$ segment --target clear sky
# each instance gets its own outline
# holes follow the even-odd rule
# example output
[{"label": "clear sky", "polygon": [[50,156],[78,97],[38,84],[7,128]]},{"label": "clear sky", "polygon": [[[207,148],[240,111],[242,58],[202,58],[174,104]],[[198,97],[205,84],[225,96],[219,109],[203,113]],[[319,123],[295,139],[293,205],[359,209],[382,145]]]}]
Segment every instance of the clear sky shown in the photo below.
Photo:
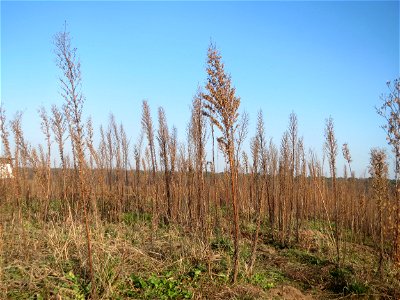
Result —
[{"label": "clear sky", "polygon": [[[376,113],[374,107],[380,104],[380,94],[387,92],[386,82],[399,76],[399,2],[371,1],[342,2],[338,1],[284,2],[31,2],[1,1],[1,98],[10,119],[18,109],[24,112],[24,130],[27,138],[35,145],[43,141],[37,109],[40,105],[62,104],[53,44],[53,35],[62,30],[66,20],[82,63],[83,91],[86,97],[84,113],[92,116],[95,126],[107,123],[111,111],[118,121],[123,123],[133,143],[139,134],[142,99],[148,99],[155,124],[158,106],[164,106],[169,126],[176,125],[179,137],[183,141],[190,113],[189,107],[198,85],[204,85],[207,48],[211,39],[217,44],[241,100],[241,110],[246,110],[250,116],[249,136],[253,136],[258,109],[263,109],[267,133],[279,145],[283,131],[287,128],[289,114],[293,111],[298,115],[300,135],[304,137],[305,145],[321,154],[324,137],[325,119],[332,115],[339,144],[348,142],[353,157],[356,176],[363,176],[369,163],[369,151],[371,147],[387,147],[384,132],[380,127],[384,121]],[[338,171],[342,172],[343,160],[338,159]]]}]

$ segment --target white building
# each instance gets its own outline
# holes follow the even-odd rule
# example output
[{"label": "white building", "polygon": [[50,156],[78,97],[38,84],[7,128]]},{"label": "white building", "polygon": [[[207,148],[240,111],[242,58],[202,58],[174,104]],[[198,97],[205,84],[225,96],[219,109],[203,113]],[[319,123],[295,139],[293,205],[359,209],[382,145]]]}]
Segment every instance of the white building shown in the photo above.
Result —
[{"label": "white building", "polygon": [[13,177],[12,170],[11,159],[10,158],[0,157],[0,179],[14,178]]}]

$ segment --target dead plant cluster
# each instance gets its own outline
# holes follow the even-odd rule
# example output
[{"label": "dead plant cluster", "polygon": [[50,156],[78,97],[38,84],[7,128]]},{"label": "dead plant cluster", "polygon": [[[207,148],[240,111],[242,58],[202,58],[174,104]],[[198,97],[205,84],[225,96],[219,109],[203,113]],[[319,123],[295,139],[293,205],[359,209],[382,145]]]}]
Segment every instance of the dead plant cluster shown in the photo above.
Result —
[{"label": "dead plant cluster", "polygon": [[[231,279],[236,282],[241,271],[251,277],[262,245],[268,241],[285,248],[313,240],[308,233],[310,226],[318,227],[333,251],[332,256],[338,268],[347,263],[349,245],[353,243],[372,245],[379,257],[376,269],[382,272],[385,261],[400,262],[400,206],[398,177],[400,156],[399,113],[399,80],[390,86],[390,95],[385,97],[383,107],[377,110],[387,121],[388,142],[393,146],[396,159],[396,181],[388,181],[388,165],[386,152],[378,149],[371,150],[370,179],[357,178],[351,167],[352,160],[348,144],[343,144],[342,152],[345,160],[344,177],[338,178],[337,167],[338,146],[332,118],[327,119],[325,153],[322,158],[306,147],[298,131],[298,118],[293,112],[290,116],[288,129],[278,145],[268,139],[262,112],[258,113],[255,137],[251,137],[250,154],[242,150],[248,131],[248,115],[239,113],[240,100],[224,67],[220,53],[213,44],[209,47],[207,63],[207,82],[204,88],[200,88],[193,99],[186,141],[178,141],[176,127],[169,127],[164,108],[158,108],[158,129],[154,126],[149,103],[143,100],[140,138],[133,145],[124,128],[111,114],[108,126],[98,129],[99,144],[94,142],[96,133],[89,118],[86,122],[82,116],[85,98],[82,92],[81,66],[68,32],[61,32],[55,36],[57,63],[60,70],[60,88],[64,103],[63,107],[52,106],[49,114],[44,107],[39,110],[45,145],[34,146],[25,138],[21,124],[23,114],[19,113],[9,122],[2,107],[0,133],[6,156],[12,158],[14,179],[1,180],[0,204],[5,213],[1,214],[3,250],[9,254],[2,261],[2,271],[13,269],[16,278],[8,278],[8,290],[20,284],[33,285],[36,277],[48,278],[45,287],[51,290],[56,281],[62,281],[68,286],[77,274],[91,282],[89,293],[94,300],[100,293],[104,299],[111,293],[118,278],[150,266],[157,268],[159,259],[172,248],[178,251],[180,238],[169,236],[163,238],[169,244],[159,244],[158,228],[176,227],[203,249],[196,247],[191,256],[207,263],[210,275],[218,258],[212,247],[229,247],[229,243],[213,245],[216,236],[231,236],[233,240]],[[39,270],[30,269],[26,262],[34,261],[38,251],[47,253],[49,265],[59,267]],[[103,274],[116,256],[125,259],[124,267],[111,274]],[[126,224],[127,217],[149,225],[139,228],[126,226],[111,229],[103,224]],[[252,242],[249,255],[241,261],[240,244],[244,239]],[[216,153],[222,153],[226,162],[226,170],[216,173]],[[128,243],[150,237],[146,252]],[[45,235],[33,239],[27,237],[38,232],[29,226],[44,226]],[[81,269],[67,271],[69,261],[78,261]],[[6,247],[22,247],[12,252],[26,255],[25,259],[13,256]],[[314,251],[323,251],[313,242],[307,242]],[[116,242],[103,238],[111,233]],[[57,145],[58,153],[52,152],[52,144]],[[185,251],[189,251],[190,242],[186,241]],[[323,168],[328,159],[329,171]],[[11,239],[19,239],[18,243],[11,244]],[[179,257],[170,263],[179,263]]]}]

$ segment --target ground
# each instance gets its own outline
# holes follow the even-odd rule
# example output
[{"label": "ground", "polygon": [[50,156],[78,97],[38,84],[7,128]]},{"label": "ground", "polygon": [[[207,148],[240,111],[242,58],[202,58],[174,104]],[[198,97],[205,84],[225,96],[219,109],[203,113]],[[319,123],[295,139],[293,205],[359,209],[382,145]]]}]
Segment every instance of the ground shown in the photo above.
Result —
[{"label": "ground", "polygon": [[[229,235],[223,234],[200,238],[201,234],[172,225],[162,226],[153,231],[148,216],[138,216],[127,213],[117,222],[94,221],[91,227],[91,236],[97,299],[332,299],[343,298],[400,299],[399,271],[389,261],[385,262],[382,275],[377,273],[377,252],[370,246],[347,241],[345,255],[341,268],[337,268],[334,257],[334,248],[327,233],[312,222],[299,232],[301,242],[285,247],[272,241],[266,229],[261,232],[255,267],[251,275],[248,268],[251,252],[252,229],[243,227],[240,245],[241,257],[239,280],[235,285],[230,282],[233,247]],[[1,220],[1,264],[0,299],[88,299],[91,287],[89,282],[85,232],[83,224],[76,220],[36,222],[28,218],[21,220],[11,214]]]}]

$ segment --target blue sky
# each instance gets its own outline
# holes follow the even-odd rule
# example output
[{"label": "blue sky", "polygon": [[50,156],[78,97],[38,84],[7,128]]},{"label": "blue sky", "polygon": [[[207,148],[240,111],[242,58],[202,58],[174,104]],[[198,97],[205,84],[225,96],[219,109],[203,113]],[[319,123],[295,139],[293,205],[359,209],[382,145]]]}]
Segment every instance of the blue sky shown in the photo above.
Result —
[{"label": "blue sky", "polygon": [[[62,30],[66,20],[82,63],[83,91],[86,97],[84,113],[92,116],[95,126],[107,123],[110,112],[114,113],[118,122],[122,122],[134,143],[139,134],[142,99],[148,99],[155,124],[157,107],[164,106],[169,125],[178,127],[179,138],[183,141],[190,113],[189,107],[198,85],[204,85],[207,48],[211,39],[217,44],[241,100],[241,110],[246,110],[250,116],[249,136],[253,136],[258,109],[263,109],[267,133],[278,144],[287,127],[289,114],[293,111],[298,115],[300,135],[304,137],[305,145],[321,154],[324,137],[325,118],[333,116],[338,144],[348,142],[354,160],[353,167],[358,176],[363,176],[369,162],[370,147],[387,147],[384,132],[380,127],[384,122],[376,113],[374,107],[380,104],[380,94],[387,92],[386,81],[399,77],[399,2],[370,1],[342,2],[311,1],[307,2],[150,2],[13,2],[1,1],[1,98],[10,119],[18,109],[24,112],[24,130],[27,137],[34,145],[43,142],[37,108],[41,105],[61,104],[53,41],[54,34]],[[343,160],[338,159],[338,171],[342,172]]]}]

